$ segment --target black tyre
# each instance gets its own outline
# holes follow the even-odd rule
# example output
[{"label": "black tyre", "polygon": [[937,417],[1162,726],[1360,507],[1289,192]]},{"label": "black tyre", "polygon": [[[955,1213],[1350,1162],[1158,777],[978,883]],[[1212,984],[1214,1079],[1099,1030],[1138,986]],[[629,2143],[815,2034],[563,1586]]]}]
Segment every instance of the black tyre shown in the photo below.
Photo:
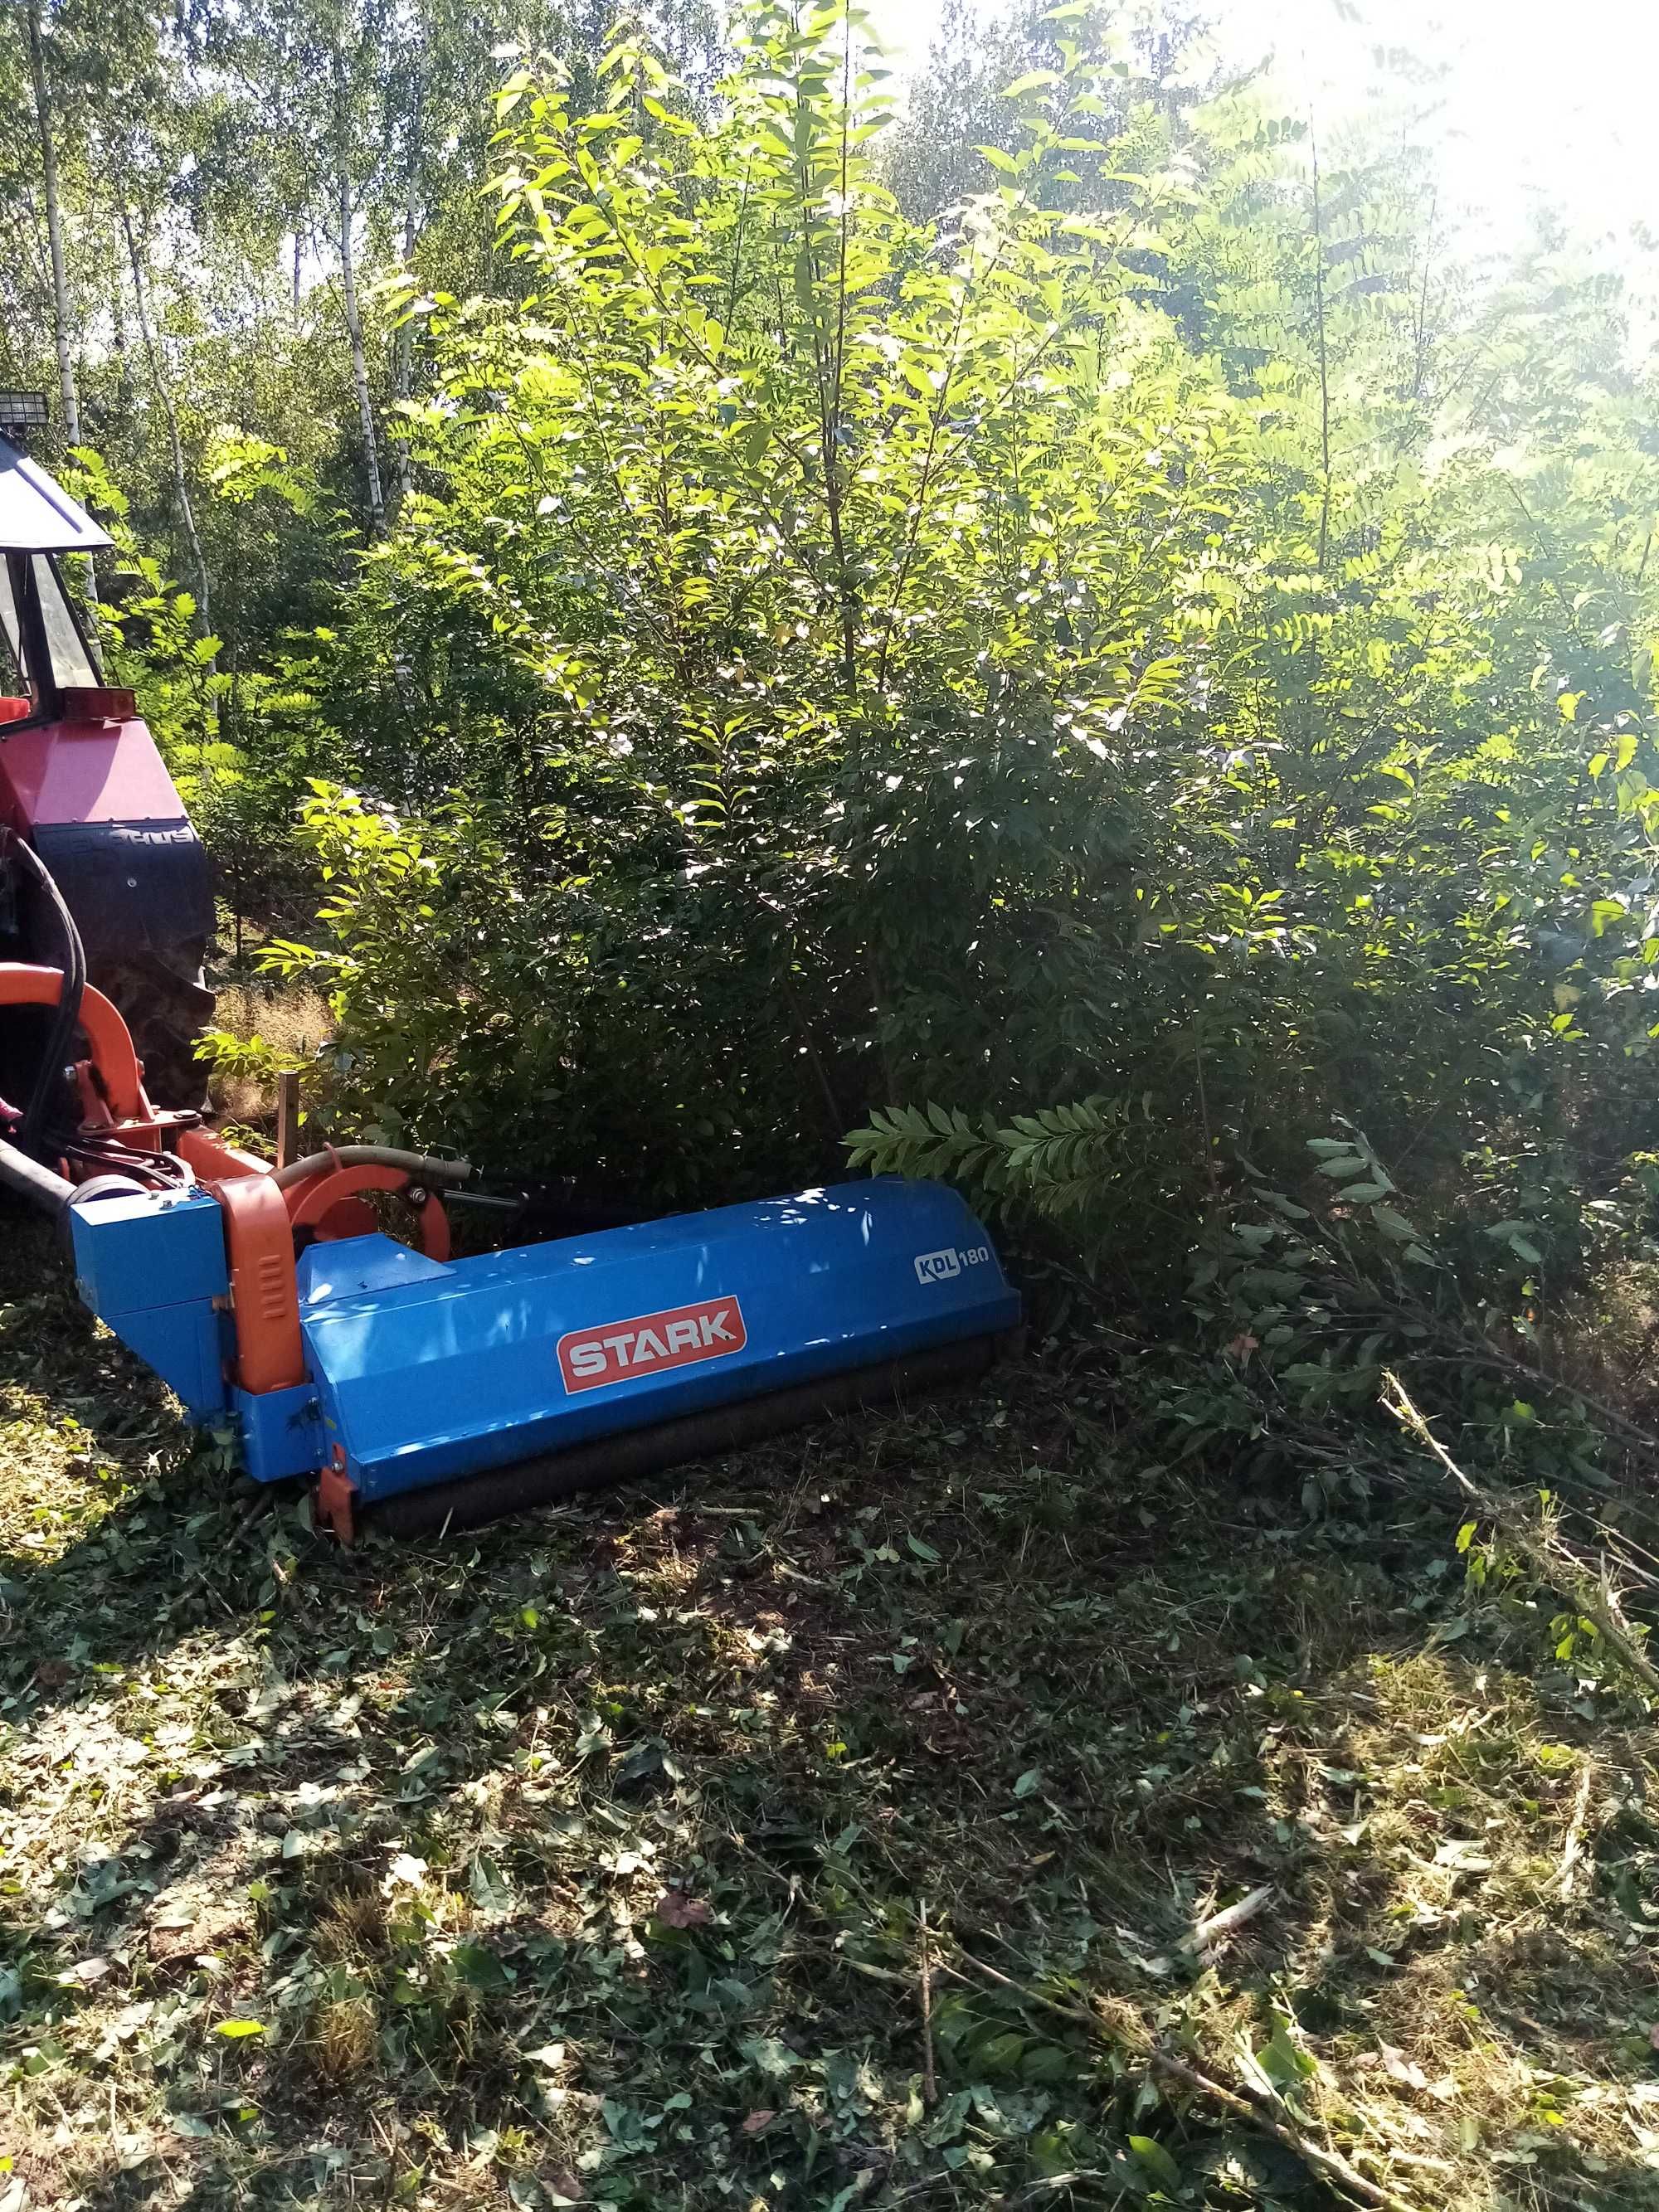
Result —
[{"label": "black tyre", "polygon": [[205,1065],[196,1057],[196,1043],[214,1014],[215,994],[205,987],[201,963],[206,946],[200,941],[172,948],[168,956],[148,951],[130,960],[93,964],[90,981],[112,1000],[125,1021],[143,1066],[145,1089],[154,1106],[177,1109],[202,1109],[208,1103]]}]

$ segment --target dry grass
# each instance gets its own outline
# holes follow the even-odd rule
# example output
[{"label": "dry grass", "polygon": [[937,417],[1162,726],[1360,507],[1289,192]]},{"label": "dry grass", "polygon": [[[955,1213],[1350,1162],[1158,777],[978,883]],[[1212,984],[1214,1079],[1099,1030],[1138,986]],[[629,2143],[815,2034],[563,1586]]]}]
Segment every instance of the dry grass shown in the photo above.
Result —
[{"label": "dry grass", "polygon": [[[334,1023],[323,995],[301,985],[289,983],[270,988],[256,984],[229,985],[218,990],[216,1018],[218,1025],[244,1041],[258,1036],[276,1051],[307,1059],[331,1036]],[[217,1075],[212,1085],[213,1103],[222,1119],[255,1129],[275,1121],[276,1100],[271,1087],[249,1078]]]},{"label": "dry grass", "polygon": [[365,2072],[374,2057],[380,2019],[373,2002],[362,1995],[331,1999],[319,2006],[312,2021],[309,2045],[312,2058],[326,2081],[338,2086]]},{"label": "dry grass", "polygon": [[348,1964],[372,1963],[384,1951],[386,1939],[386,1917],[385,1899],[373,1889],[359,1888],[337,1895],[318,1923],[313,1944],[319,1957]]}]

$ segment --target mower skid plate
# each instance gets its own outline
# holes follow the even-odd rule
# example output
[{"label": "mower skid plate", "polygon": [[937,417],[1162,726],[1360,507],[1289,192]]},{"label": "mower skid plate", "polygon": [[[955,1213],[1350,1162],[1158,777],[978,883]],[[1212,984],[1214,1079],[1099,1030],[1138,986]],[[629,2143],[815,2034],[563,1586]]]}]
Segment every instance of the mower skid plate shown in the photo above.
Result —
[{"label": "mower skid plate", "polygon": [[[884,1177],[447,1263],[426,1261],[375,1235],[313,1247],[301,1258],[301,1328],[332,1467],[366,1510],[410,1492],[486,1476],[523,1462],[580,1452],[585,1482],[599,1479],[592,1450],[614,1437],[619,1476],[641,1455],[620,1440],[658,1428],[688,1457],[698,1438],[765,1433],[795,1419],[902,1388],[907,1362],[929,1377],[945,1348],[960,1346],[966,1368],[987,1364],[993,1342],[1018,1326],[1020,1308],[984,1231],[960,1197],[941,1186]],[[768,1401],[765,1419],[710,1425],[698,1419],[750,1400]]]}]

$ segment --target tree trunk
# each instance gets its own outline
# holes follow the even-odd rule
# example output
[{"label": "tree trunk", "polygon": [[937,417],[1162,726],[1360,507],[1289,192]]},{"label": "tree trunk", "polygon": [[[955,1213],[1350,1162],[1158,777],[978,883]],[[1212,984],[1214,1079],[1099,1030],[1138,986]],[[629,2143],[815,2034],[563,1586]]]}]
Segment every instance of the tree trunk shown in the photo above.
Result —
[{"label": "tree trunk", "polygon": [[[410,149],[408,167],[403,254],[405,265],[413,274],[413,258],[418,240],[426,73],[423,57],[416,78],[410,129]],[[393,395],[398,402],[406,401],[411,391],[415,326],[412,315],[407,313],[397,332],[393,368]],[[411,488],[412,469],[409,441],[406,437],[398,441],[392,507],[395,514]]]},{"label": "tree trunk", "polygon": [[123,207],[121,216],[133,281],[137,325],[156,399],[162,410],[168,433],[175,494],[182,528],[189,547],[198,582],[198,612],[204,635],[211,633],[211,600],[210,575],[190,497],[176,411],[150,327],[143,270],[130,212]]},{"label": "tree trunk", "polygon": [[120,404],[124,414],[130,412],[132,403],[133,370],[128,342],[125,306],[125,289],[121,279],[119,243],[118,239],[115,252],[109,264],[111,280],[110,300],[112,316],[113,348],[118,366]]},{"label": "tree trunk", "polygon": [[332,56],[335,151],[343,297],[363,445],[371,534],[380,536],[385,529],[386,514],[356,286],[353,240],[353,210],[349,157],[348,88],[343,47],[337,37]]},{"label": "tree trunk", "polygon": [[71,315],[64,258],[56,153],[44,56],[40,0],[28,0],[26,18],[31,71],[41,152],[43,186],[50,251],[55,341],[66,436],[70,446],[81,443],[81,428],[70,337]]}]

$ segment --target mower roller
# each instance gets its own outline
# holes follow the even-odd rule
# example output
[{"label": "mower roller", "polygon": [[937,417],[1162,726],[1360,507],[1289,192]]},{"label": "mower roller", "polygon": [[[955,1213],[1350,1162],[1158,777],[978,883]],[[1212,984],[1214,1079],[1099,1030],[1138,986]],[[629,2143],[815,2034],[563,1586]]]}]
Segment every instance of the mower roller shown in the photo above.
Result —
[{"label": "mower roller", "polygon": [[[308,1482],[317,1518],[348,1542],[367,1520],[398,1534],[472,1525],[554,1497],[734,1448],[816,1419],[963,1381],[985,1370],[1019,1322],[1019,1303],[981,1226],[958,1195],[939,1185],[881,1177],[453,1259],[445,1200],[471,1176],[465,1163],[370,1145],[331,1147],[276,1168],[222,1141],[195,1107],[157,1107],[151,1093],[200,1094],[189,1048],[210,1002],[198,973],[213,920],[208,863],[131,693],[106,686],[60,563],[110,541],[13,441],[0,439],[0,1185],[64,1224],[82,1302],[171,1387],[198,1424],[233,1426],[254,1480]],[[388,1236],[369,1200],[405,1214],[411,1241]]]}]

